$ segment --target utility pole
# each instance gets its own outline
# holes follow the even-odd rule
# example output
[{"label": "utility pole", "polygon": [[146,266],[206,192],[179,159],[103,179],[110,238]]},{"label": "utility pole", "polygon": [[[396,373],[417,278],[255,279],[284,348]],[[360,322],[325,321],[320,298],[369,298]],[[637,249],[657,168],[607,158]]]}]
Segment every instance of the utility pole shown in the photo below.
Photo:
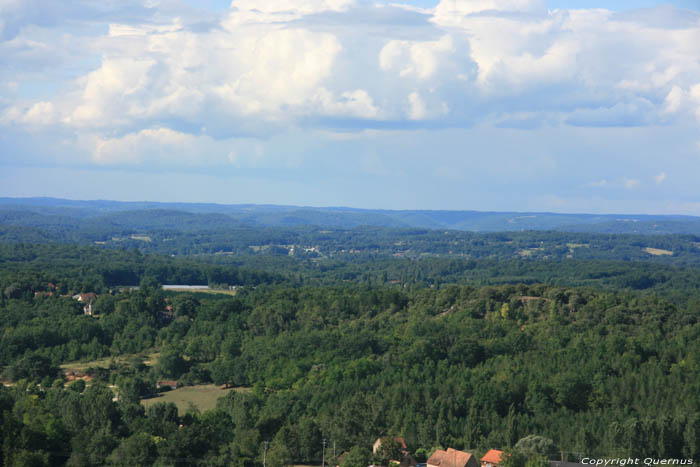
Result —
[{"label": "utility pole", "polygon": [[264,441],[264,452],[263,463],[263,467],[266,467],[266,451],[268,447],[269,443],[269,441]]},{"label": "utility pole", "polygon": [[336,461],[337,463],[336,450],[336,443],[334,440],[333,447],[333,464],[331,465],[335,465]]},{"label": "utility pole", "polygon": [[322,467],[325,467],[325,448],[327,440],[324,437],[322,441],[323,446],[322,457]]}]

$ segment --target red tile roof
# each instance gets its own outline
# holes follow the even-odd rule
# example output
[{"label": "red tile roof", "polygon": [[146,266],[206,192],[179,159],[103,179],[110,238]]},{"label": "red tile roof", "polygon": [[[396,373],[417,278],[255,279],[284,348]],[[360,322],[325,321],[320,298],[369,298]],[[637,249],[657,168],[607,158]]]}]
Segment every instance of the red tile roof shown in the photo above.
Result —
[{"label": "red tile roof", "polygon": [[498,450],[494,449],[490,449],[481,459],[481,461],[493,464],[497,464],[501,462],[502,454],[503,456],[503,451]]}]

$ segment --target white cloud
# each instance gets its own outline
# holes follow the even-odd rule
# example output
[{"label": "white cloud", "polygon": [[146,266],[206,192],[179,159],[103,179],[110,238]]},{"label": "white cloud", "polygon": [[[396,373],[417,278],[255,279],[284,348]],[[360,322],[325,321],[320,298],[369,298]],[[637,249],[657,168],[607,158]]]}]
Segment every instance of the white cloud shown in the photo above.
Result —
[{"label": "white cloud", "polygon": [[410,119],[415,120],[421,120],[427,116],[427,112],[425,104],[423,100],[419,94],[415,92],[409,94],[408,99],[409,109],[408,114]]},{"label": "white cloud", "polygon": [[683,90],[678,86],[673,86],[666,96],[664,102],[663,113],[675,113],[680,109],[683,102],[684,94]]},{"label": "white cloud", "polygon": [[323,80],[331,74],[334,62],[341,49],[339,41],[331,34],[314,32],[303,29],[275,29],[270,31],[264,30],[255,30],[231,43],[232,53],[228,61],[231,66],[225,79],[227,83],[214,87],[215,93],[246,115],[260,113],[272,113],[274,117],[297,113],[305,114],[304,110],[299,108],[307,104],[315,95]]},{"label": "white cloud", "polygon": [[210,146],[212,142],[209,138],[196,136],[175,131],[168,128],[157,128],[144,130],[117,138],[96,138],[94,143],[93,158],[96,163],[103,165],[135,165],[143,163],[163,162],[170,163],[180,163],[186,165],[195,165],[202,152],[202,144]]},{"label": "white cloud", "polygon": [[[253,132],[285,125],[331,117],[391,120],[440,120],[449,116],[446,123],[512,121],[510,114],[531,115],[528,125],[537,126],[536,120],[559,113],[558,121],[585,126],[647,125],[691,109],[700,114],[700,87],[688,80],[700,73],[700,51],[688,44],[700,36],[700,24],[666,29],[644,19],[649,15],[630,19],[606,10],[547,11],[543,0],[444,0],[434,9],[409,12],[432,20],[432,26],[423,24],[411,40],[401,28],[381,27],[377,52],[366,46],[363,27],[338,28],[329,17],[316,14],[331,12],[351,18],[359,4],[352,0],[272,0],[268,2],[236,0],[212,28],[196,31],[177,17],[148,24],[110,24],[108,35],[96,38],[92,51],[101,52],[101,65],[74,82],[74,93],[63,93],[61,99],[42,99],[32,103],[49,102],[68,127],[119,128],[130,131],[171,119],[196,122],[229,134]],[[372,21],[388,21],[386,15],[406,10],[367,5],[361,13],[378,15]]]},{"label": "white cloud", "polygon": [[267,0],[263,1],[253,0],[233,0],[231,4],[232,12],[227,21],[229,26],[250,23],[278,23],[296,20],[308,15],[326,12],[344,12],[354,4],[356,0]]},{"label": "white cloud", "polygon": [[55,110],[53,104],[49,102],[40,101],[35,104],[23,115],[22,120],[23,122],[31,124],[47,124],[54,123],[55,119]]},{"label": "white cloud", "polygon": [[448,34],[435,41],[416,41],[394,40],[389,41],[382,49],[379,56],[379,62],[381,70],[394,70],[402,77],[413,77],[423,81],[434,76],[440,63],[445,61],[447,53],[453,52],[453,40]]},{"label": "white cloud", "polygon": [[667,178],[667,174],[664,172],[660,172],[659,174],[653,177],[654,181],[657,185],[663,183]]},{"label": "white cloud", "polygon": [[379,114],[379,110],[372,98],[365,90],[361,89],[343,92],[339,98],[334,97],[328,90],[322,88],[317,91],[316,98],[319,103],[322,113],[332,116],[342,116],[353,117],[363,119],[369,119],[376,118]]},{"label": "white cloud", "polygon": [[698,120],[700,120],[700,82],[692,86],[689,93],[694,106],[695,106],[694,112]]},{"label": "white cloud", "polygon": [[546,0],[441,0],[435,9],[435,20],[444,24],[458,23],[463,17],[477,13],[492,11],[509,12],[542,13],[546,12]]},{"label": "white cloud", "polygon": [[[111,47],[116,50],[104,56],[100,68],[77,81],[82,95],[66,123],[87,126],[126,126],[151,119],[176,118],[208,121],[212,116],[234,119],[253,116],[264,121],[287,119],[309,114],[317,106],[318,94],[324,92],[322,81],[331,75],[335,59],[342,49],[334,35],[304,29],[257,26],[243,26],[224,31],[218,30],[201,35],[181,30],[176,26],[157,28],[111,27]],[[369,97],[356,90],[339,92],[340,98],[331,104],[344,113],[376,113]]]},{"label": "white cloud", "polygon": [[327,11],[334,11],[338,12],[347,10],[350,6],[354,4],[355,0],[267,0],[263,2],[255,0],[233,0],[230,7],[242,11],[256,11],[267,14],[286,13],[293,12],[301,15],[305,15]]},{"label": "white cloud", "polygon": [[640,181],[636,179],[624,179],[623,182],[625,188],[630,189],[634,189],[640,186]]},{"label": "white cloud", "polygon": [[[519,128],[522,132],[544,127],[640,127],[687,122],[694,112],[700,121],[700,36],[700,21],[679,10],[661,23],[657,19],[660,10],[641,10],[632,17],[601,9],[548,11],[543,0],[442,0],[435,9],[398,8],[350,0],[235,0],[227,11],[195,26],[157,2],[149,2],[150,17],[139,21],[118,20],[101,28],[94,27],[79,37],[66,28],[24,26],[13,39],[0,43],[0,55],[9,57],[13,66],[33,71],[35,77],[45,74],[48,62],[58,64],[52,73],[70,76],[47,91],[27,92],[24,77],[16,75],[11,66],[0,62],[0,82],[21,81],[18,91],[1,97],[0,125],[37,127],[61,125],[67,136],[81,131],[105,142],[98,162],[128,161],[115,150],[129,144],[169,146],[164,140],[177,138],[163,129],[193,137],[191,145],[244,136],[270,136],[296,127],[329,128],[358,133],[378,126],[470,127],[475,125]],[[245,151],[217,148],[212,158],[241,160]],[[74,44],[67,57],[51,58],[64,44]],[[184,147],[190,141],[177,136]],[[144,154],[132,160],[149,160]],[[573,184],[582,187],[586,178]]]},{"label": "white cloud", "polygon": [[11,106],[5,110],[0,116],[0,125],[7,125],[20,120],[23,114],[19,108],[15,106]]},{"label": "white cloud", "polygon": [[305,145],[298,142],[299,136],[293,132],[266,139],[240,137],[217,139],[205,134],[196,135],[165,127],[153,127],[118,136],[108,137],[96,135],[85,135],[80,137],[79,145],[92,163],[100,166],[123,167],[165,168],[175,171],[191,170],[196,167],[213,169],[223,171],[233,168],[284,168],[297,167],[303,162]]},{"label": "white cloud", "polygon": [[24,110],[17,106],[12,106],[6,109],[0,116],[0,124],[23,124],[31,127],[54,124],[57,120],[57,115],[55,107],[51,102],[39,101]]},{"label": "white cloud", "polygon": [[143,117],[143,98],[148,99],[147,88],[151,81],[148,73],[156,66],[156,60],[148,59],[129,58],[104,58],[101,67],[80,80],[80,84],[83,89],[81,103],[76,106],[67,122],[85,126],[99,126],[104,124],[125,122],[132,118]]},{"label": "white cloud", "polygon": [[597,181],[590,182],[584,185],[584,187],[600,188],[608,185],[608,183],[606,179],[601,179]]}]

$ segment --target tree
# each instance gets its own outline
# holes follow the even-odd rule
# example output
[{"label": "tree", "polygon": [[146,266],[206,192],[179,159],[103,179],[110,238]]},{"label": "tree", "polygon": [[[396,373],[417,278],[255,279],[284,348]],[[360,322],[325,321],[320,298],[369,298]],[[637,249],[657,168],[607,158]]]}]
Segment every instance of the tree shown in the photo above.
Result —
[{"label": "tree", "polygon": [[14,284],[9,284],[4,290],[4,296],[8,299],[15,299],[20,298],[22,294],[22,290],[18,285]]},{"label": "tree", "polygon": [[122,377],[118,383],[120,400],[137,404],[142,397],[151,395],[155,393],[155,387],[152,382],[147,381],[137,375],[136,377]]},{"label": "tree", "polygon": [[515,449],[505,448],[501,457],[501,461],[498,465],[501,467],[526,467],[527,458],[525,454]]},{"label": "tree", "polygon": [[187,369],[187,364],[186,362],[180,353],[173,349],[170,348],[163,351],[157,361],[156,365],[156,369],[159,375],[165,378],[179,378]]},{"label": "tree", "polygon": [[227,387],[236,383],[237,369],[236,363],[233,359],[226,357],[220,357],[210,364],[210,371],[213,382],[217,385],[224,385]]},{"label": "tree", "polygon": [[153,465],[157,457],[156,445],[152,436],[146,433],[138,433],[122,441],[120,445],[116,448],[108,458],[109,465],[124,467],[142,466]]},{"label": "tree", "polygon": [[52,364],[51,360],[45,356],[30,354],[19,359],[6,370],[8,378],[15,381],[22,379],[27,379],[31,381],[39,381],[47,377],[54,379],[59,373],[59,368]]},{"label": "tree", "polygon": [[340,467],[366,467],[370,464],[371,460],[371,452],[367,449],[363,448],[359,446],[354,446],[350,451],[341,456]]},{"label": "tree", "polygon": [[85,390],[86,386],[86,382],[82,379],[78,379],[74,381],[68,386],[69,390],[81,393]]},{"label": "tree", "polygon": [[177,407],[174,403],[158,402],[148,408],[146,412],[147,420],[147,425],[151,433],[155,435],[165,437],[169,436],[172,432],[176,431],[179,423],[178,411]]},{"label": "tree", "polygon": [[318,459],[319,446],[322,440],[322,435],[318,426],[312,418],[306,417],[302,417],[299,422],[296,428],[298,433],[299,453],[303,462],[310,462]]},{"label": "tree", "polygon": [[393,437],[382,437],[380,440],[380,444],[374,455],[376,463],[383,465],[389,465],[389,461],[398,461],[400,462],[403,456],[401,444]]},{"label": "tree", "polygon": [[266,465],[273,467],[285,467],[292,464],[292,458],[286,445],[275,439],[270,445],[270,446],[266,453]]}]

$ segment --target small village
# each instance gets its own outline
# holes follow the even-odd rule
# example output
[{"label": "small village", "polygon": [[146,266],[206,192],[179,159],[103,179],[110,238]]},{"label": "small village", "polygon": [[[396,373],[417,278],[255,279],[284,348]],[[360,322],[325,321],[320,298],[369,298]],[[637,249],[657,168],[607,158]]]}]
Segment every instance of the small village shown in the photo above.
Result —
[{"label": "small village", "polygon": [[[372,445],[373,460],[386,464],[372,464],[367,467],[497,467],[505,465],[516,466],[521,463],[517,461],[508,463],[508,453],[498,449],[490,449],[480,457],[471,452],[455,449],[451,447],[444,449],[439,448],[432,451],[427,459],[422,462],[418,461],[415,455],[410,452],[405,441],[402,437],[378,437]],[[529,459],[527,465],[544,467],[548,466],[555,467],[579,467],[583,464],[561,460],[545,460],[544,455],[538,455],[534,452],[530,452],[537,459],[534,463]],[[351,454],[344,452],[337,459],[336,467],[341,467],[351,464],[344,461]]]}]

